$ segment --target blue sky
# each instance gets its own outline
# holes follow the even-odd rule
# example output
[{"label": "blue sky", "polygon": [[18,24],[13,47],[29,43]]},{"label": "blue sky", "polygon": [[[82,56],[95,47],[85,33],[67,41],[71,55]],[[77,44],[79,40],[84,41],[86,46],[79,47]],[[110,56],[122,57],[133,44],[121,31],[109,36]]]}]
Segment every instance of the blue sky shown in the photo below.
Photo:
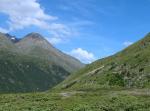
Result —
[{"label": "blue sky", "polygon": [[39,32],[56,47],[61,50],[79,59],[85,63],[89,63],[97,59],[105,57],[111,55],[124,48],[136,41],[140,39],[149,32],[150,21],[150,17],[149,13],[150,9],[150,0],[24,0],[26,1],[18,0],[0,0],[0,32],[7,32],[18,37],[22,37],[28,33],[33,32]]}]

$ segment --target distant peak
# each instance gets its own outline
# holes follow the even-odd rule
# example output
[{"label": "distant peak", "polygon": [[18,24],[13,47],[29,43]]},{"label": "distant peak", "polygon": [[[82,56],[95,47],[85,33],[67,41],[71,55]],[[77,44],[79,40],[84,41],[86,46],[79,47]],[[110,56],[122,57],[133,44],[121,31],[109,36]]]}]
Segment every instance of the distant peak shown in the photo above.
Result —
[{"label": "distant peak", "polygon": [[28,34],[20,41],[22,41],[31,42],[35,44],[46,44],[47,46],[47,44],[52,46],[51,43],[48,42],[45,38],[45,37],[38,33],[33,32]]},{"label": "distant peak", "polygon": [[35,32],[31,32],[33,33],[30,33],[24,37],[28,37],[34,39],[43,39],[43,36],[40,34]]},{"label": "distant peak", "polygon": [[27,35],[40,35],[40,34],[36,32],[32,32]]},{"label": "distant peak", "polygon": [[8,33],[7,33],[3,35],[7,36],[6,37],[14,43],[16,43],[20,41],[22,39],[20,39],[15,36],[13,36]]}]

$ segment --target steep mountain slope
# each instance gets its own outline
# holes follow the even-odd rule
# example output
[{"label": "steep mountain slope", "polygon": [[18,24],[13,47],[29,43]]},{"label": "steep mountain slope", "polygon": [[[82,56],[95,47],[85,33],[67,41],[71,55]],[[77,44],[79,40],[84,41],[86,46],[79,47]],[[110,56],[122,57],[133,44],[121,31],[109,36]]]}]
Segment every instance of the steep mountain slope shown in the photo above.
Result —
[{"label": "steep mountain slope", "polygon": [[113,87],[117,87],[136,88],[150,88],[150,33],[148,34],[147,34],[145,38],[141,40],[130,46],[124,50],[112,56],[102,59],[99,60],[87,66],[76,73],[71,75],[71,76],[58,86],[57,88],[70,90],[69,89],[81,90],[103,88]]},{"label": "steep mountain slope", "polygon": [[65,54],[59,50],[55,48],[45,39],[40,34],[36,33],[31,33],[27,35],[21,40],[21,41],[16,44],[16,46],[20,48],[23,52],[24,54],[29,55],[30,55],[41,58],[42,59],[46,59],[64,68],[69,72],[73,72],[83,67],[84,66],[81,62],[74,58],[70,56]]},{"label": "steep mountain slope", "polygon": [[[70,73],[68,69],[61,65],[62,64],[60,63],[64,61],[59,61],[60,65],[55,63],[53,60],[47,59],[52,57],[51,56],[49,51],[47,54],[47,50],[51,49],[56,50],[58,50],[49,45],[49,44],[45,39],[34,36],[30,39],[25,42],[26,44],[27,45],[23,44],[25,40],[24,40],[17,42],[17,43],[21,42],[22,46],[26,47],[25,49],[20,47],[8,37],[8,35],[0,33],[0,92],[22,92],[39,91],[43,91],[51,88],[66,78]],[[70,66],[70,69],[77,69],[81,66],[76,67]],[[55,58],[56,60],[59,55],[58,54]],[[75,59],[73,58],[73,60],[77,60]],[[27,38],[24,39],[28,39],[28,36]],[[80,64],[79,60],[78,63]],[[28,45],[27,47],[25,46]],[[46,48],[45,50],[43,49]],[[27,52],[29,51],[30,53]],[[62,57],[58,58],[59,59]]]},{"label": "steep mountain slope", "polygon": [[15,53],[12,54],[12,52],[0,51],[0,92],[22,92],[39,91],[43,91],[53,87],[53,86],[57,84],[61,81],[65,79],[69,74],[66,70],[61,67],[51,63],[45,60],[34,58],[35,57],[26,56]]}]

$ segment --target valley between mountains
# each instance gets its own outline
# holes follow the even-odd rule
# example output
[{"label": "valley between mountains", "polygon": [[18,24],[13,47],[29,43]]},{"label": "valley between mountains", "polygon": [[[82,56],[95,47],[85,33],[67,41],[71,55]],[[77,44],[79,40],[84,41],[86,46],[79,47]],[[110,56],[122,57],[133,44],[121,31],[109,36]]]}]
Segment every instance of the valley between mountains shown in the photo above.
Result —
[{"label": "valley between mountains", "polygon": [[[13,41],[7,37],[9,35],[1,34],[0,37],[0,103],[0,111],[150,111],[150,32],[142,39],[131,45],[125,49],[113,55],[96,61],[90,64],[85,65],[76,59],[67,55],[56,49],[52,46],[39,34],[35,33],[31,33],[26,36],[21,40]],[[25,91],[27,93],[20,93]],[[44,91],[42,92],[36,92],[38,91]],[[18,91],[19,93],[13,93]]]}]

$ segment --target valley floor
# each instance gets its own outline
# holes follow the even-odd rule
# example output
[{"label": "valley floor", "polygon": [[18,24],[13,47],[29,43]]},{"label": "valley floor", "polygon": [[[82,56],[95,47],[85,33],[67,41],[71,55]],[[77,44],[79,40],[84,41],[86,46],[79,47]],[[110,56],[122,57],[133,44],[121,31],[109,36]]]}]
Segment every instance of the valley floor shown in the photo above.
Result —
[{"label": "valley floor", "polygon": [[104,89],[102,90],[97,90],[77,91],[64,91],[60,93],[56,92],[33,93],[23,94],[1,94],[0,97],[0,111],[150,111],[150,89],[140,89],[120,90],[110,90]]}]

